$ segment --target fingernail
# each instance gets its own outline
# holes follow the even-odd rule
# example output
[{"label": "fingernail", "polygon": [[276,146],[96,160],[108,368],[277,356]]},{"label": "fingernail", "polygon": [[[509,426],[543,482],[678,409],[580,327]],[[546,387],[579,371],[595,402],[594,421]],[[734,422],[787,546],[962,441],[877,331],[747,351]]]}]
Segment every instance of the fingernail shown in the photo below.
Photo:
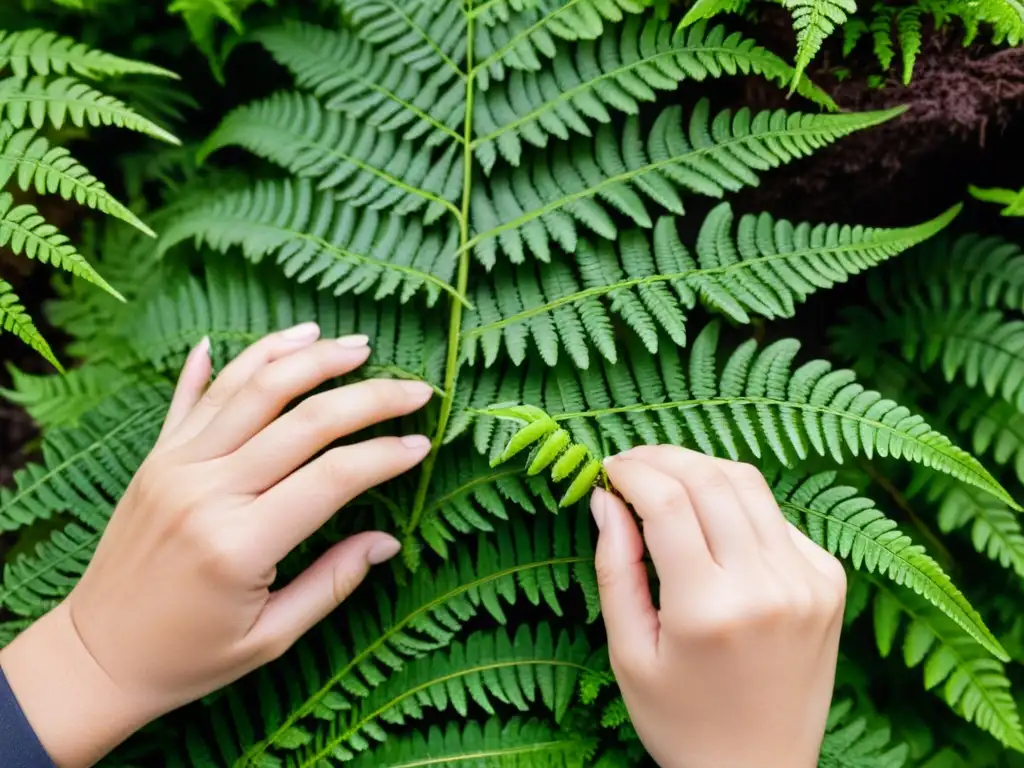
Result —
[{"label": "fingernail", "polygon": [[209,357],[210,349],[210,340],[208,336],[204,336],[194,349],[193,354],[198,357],[201,356]]},{"label": "fingernail", "polygon": [[599,530],[602,529],[605,521],[607,506],[607,492],[600,488],[596,488],[592,493],[591,502],[591,509],[592,515]]},{"label": "fingernail", "polygon": [[308,322],[297,325],[282,332],[281,337],[286,340],[292,342],[311,341],[316,339],[320,333],[320,329],[317,323],[313,322]]},{"label": "fingernail", "polygon": [[338,338],[336,341],[339,345],[345,348],[352,348],[357,349],[367,346],[369,341],[369,336],[362,334],[356,334]]},{"label": "fingernail", "polygon": [[425,451],[431,447],[431,443],[430,439],[422,435],[412,435],[401,438],[402,444],[410,450]]},{"label": "fingernail", "polygon": [[390,537],[385,539],[380,540],[373,545],[367,555],[368,562],[372,565],[378,565],[389,560],[399,553],[401,549],[401,544],[395,539]]},{"label": "fingernail", "polygon": [[433,389],[430,385],[420,381],[403,381],[399,383],[401,387],[411,398],[425,402],[433,396]]}]

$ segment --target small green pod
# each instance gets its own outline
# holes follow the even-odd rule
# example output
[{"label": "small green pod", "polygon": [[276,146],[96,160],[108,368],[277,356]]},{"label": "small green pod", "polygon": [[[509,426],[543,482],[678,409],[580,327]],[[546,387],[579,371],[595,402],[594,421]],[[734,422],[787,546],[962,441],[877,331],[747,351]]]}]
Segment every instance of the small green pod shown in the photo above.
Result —
[{"label": "small green pod", "polygon": [[494,464],[496,465],[507,461],[518,453],[536,442],[549,433],[559,428],[557,424],[551,417],[547,416],[525,426],[513,436],[502,453]]},{"label": "small green pod", "polygon": [[528,476],[537,475],[554,462],[570,443],[570,434],[564,429],[560,429],[548,436],[538,450],[528,469]]},{"label": "small green pod", "polygon": [[559,481],[563,480],[573,473],[576,469],[589,455],[587,448],[583,445],[575,444],[570,447],[558,460],[552,469],[552,480]]},{"label": "small green pod", "polygon": [[582,468],[560,501],[558,506],[563,508],[569,506],[584,497],[591,489],[601,470],[602,466],[600,462],[593,459]]}]

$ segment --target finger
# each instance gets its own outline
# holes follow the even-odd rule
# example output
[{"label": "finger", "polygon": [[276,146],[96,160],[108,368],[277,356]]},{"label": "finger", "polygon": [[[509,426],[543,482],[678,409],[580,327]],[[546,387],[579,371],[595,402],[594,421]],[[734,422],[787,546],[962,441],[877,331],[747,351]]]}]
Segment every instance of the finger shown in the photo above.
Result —
[{"label": "finger", "polygon": [[606,471],[613,485],[633,507],[643,522],[643,534],[661,582],[674,585],[693,582],[691,576],[697,569],[711,567],[714,563],[701,527],[686,491],[678,481],[643,462],[632,460],[625,456],[618,456],[606,461]]},{"label": "finger", "polygon": [[270,553],[278,561],[321,526],[344,505],[367,490],[407,471],[421,462],[428,455],[431,445],[429,439],[419,435],[402,438],[377,438],[356,444],[332,449],[300,469],[260,496],[254,504],[251,524],[253,551]]},{"label": "finger", "polygon": [[273,649],[272,656],[277,656],[293,644],[304,634],[338,607],[363,582],[371,567],[389,560],[400,551],[400,542],[385,533],[368,532],[355,535],[335,545],[286,586],[272,594],[250,634],[250,639],[257,647]]},{"label": "finger", "polygon": [[238,476],[252,485],[247,490],[254,492],[266,490],[290,474],[323,448],[338,439],[385,420],[407,415],[422,407],[432,397],[433,389],[423,382],[391,380],[368,380],[316,395],[303,401],[291,411],[269,425],[228,458],[228,467],[234,467]]},{"label": "finger", "polygon": [[815,543],[793,524],[787,521],[787,525],[791,539],[797,550],[829,586],[838,590],[845,596],[846,584],[846,574],[841,562],[837,558]]},{"label": "finger", "polygon": [[208,385],[212,371],[212,365],[209,352],[210,346],[209,337],[204,337],[189,353],[183,366],[162,428],[158,439],[158,443],[176,430],[195,405],[199,402]]},{"label": "finger", "polygon": [[765,547],[790,549],[792,545],[784,518],[774,497],[761,472],[751,465],[707,456],[697,452],[673,446],[642,446],[631,450],[629,454],[647,462],[666,473],[675,476],[690,469],[692,474],[699,477],[712,467],[725,475],[734,493],[740,502],[740,510],[744,513],[760,544]]},{"label": "finger", "polygon": [[685,489],[705,538],[708,549],[716,562],[723,567],[747,567],[758,554],[758,542],[751,523],[729,478],[721,469],[717,460],[702,454],[670,446],[635,448],[626,454],[630,460],[645,463],[675,480]]},{"label": "finger", "polygon": [[198,459],[213,458],[229,454],[243,446],[248,440],[275,420],[293,400],[329,379],[349,373],[364,363],[370,354],[365,335],[332,340],[323,340],[264,366],[252,375],[242,388],[226,403],[195,438]]},{"label": "finger", "polygon": [[244,386],[255,373],[269,363],[293,353],[311,344],[318,338],[320,331],[316,323],[303,323],[292,328],[268,335],[251,345],[227,365],[208,388],[205,394],[186,417],[174,438],[175,442],[185,443],[199,433],[231,398]]},{"label": "finger", "polygon": [[595,559],[595,563],[603,617],[607,632],[610,652],[614,661],[649,658],[653,657],[656,650],[659,628],[658,616],[652,602],[646,568],[643,560],[644,548],[642,537],[627,507],[612,494],[597,488],[591,497],[591,510],[599,530]]}]

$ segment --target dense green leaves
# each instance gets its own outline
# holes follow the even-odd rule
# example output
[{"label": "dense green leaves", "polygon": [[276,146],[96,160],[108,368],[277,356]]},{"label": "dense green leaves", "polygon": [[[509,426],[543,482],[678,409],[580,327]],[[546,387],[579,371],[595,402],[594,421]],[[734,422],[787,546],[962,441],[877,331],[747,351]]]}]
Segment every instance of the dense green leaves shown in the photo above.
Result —
[{"label": "dense green leaves", "polygon": [[22,190],[34,190],[40,194],[58,194],[64,198],[114,216],[127,222],[148,234],[154,233],[128,209],[111,195],[103,184],[75,159],[65,147],[52,147],[48,140],[31,129],[16,131],[9,124],[0,122],[0,190],[13,179]]},{"label": "dense green leaves", "polygon": [[0,330],[11,333],[38,352],[57,369],[61,371],[61,366],[48,343],[43,337],[15,293],[12,286],[0,278]]},{"label": "dense green leaves", "polygon": [[35,207],[27,203],[16,205],[10,193],[0,191],[0,247],[6,246],[14,252],[67,271],[100,287],[120,299],[120,294],[101,277],[64,234],[60,233],[56,227],[46,222]]},{"label": "dense green leaves", "polygon": [[539,267],[495,268],[489,280],[479,282],[472,298],[475,310],[467,316],[463,350],[471,364],[480,350],[487,367],[505,355],[519,366],[527,358],[529,347],[535,345],[545,363],[556,365],[561,350],[567,351],[577,368],[589,368],[591,346],[612,364],[619,360],[613,324],[616,318],[636,333],[650,353],[657,353],[659,340],[667,335],[677,346],[687,345],[687,317],[699,302],[741,323],[750,323],[752,314],[770,318],[793,316],[796,305],[816,290],[827,289],[917,244],[944,228],[957,213],[958,207],[920,226],[901,229],[879,229],[834,225],[792,224],[766,214],[742,216],[736,224],[730,205],[722,203],[706,217],[696,241],[696,260],[680,239],[675,222],[670,216],[657,219],[652,237],[640,230],[626,230],[616,241],[579,242],[574,269],[562,259]]},{"label": "dense green leaves", "polygon": [[239,245],[248,259],[257,262],[271,254],[288,275],[301,283],[317,277],[319,289],[330,289],[336,295],[372,291],[378,300],[397,293],[406,301],[419,289],[425,290],[432,305],[444,291],[457,297],[456,289],[449,283],[456,268],[454,230],[446,238],[392,214],[363,211],[336,201],[331,195],[316,191],[310,181],[260,182],[248,188],[215,198],[202,198],[193,206],[183,210],[166,228],[159,244],[163,251],[188,238],[223,251]]},{"label": "dense green leaves", "polygon": [[927,689],[934,689],[936,694],[963,717],[989,733],[1006,745],[1018,750],[1024,749],[1024,733],[1003,664],[988,655],[950,620],[909,591],[878,583],[873,604],[873,621],[879,649],[883,656],[888,656],[897,646],[897,638],[901,629],[905,629],[901,645],[903,660],[908,667],[923,665],[924,684]]},{"label": "dense green leaves", "polygon": [[471,200],[474,234],[467,243],[481,263],[489,267],[496,263],[498,248],[514,263],[521,263],[528,254],[543,261],[551,261],[551,240],[570,253],[575,251],[579,237],[577,223],[602,238],[615,239],[619,230],[611,214],[614,210],[642,228],[654,226],[645,201],[676,214],[684,213],[683,196],[693,193],[714,197],[760,183],[758,174],[808,155],[851,133],[885,122],[904,112],[901,108],[880,112],[822,115],[766,111],[755,114],[745,108],[733,113],[727,109],[713,116],[708,100],[700,100],[685,121],[681,107],[667,107],[643,130],[638,117],[628,116],[620,130],[607,125],[598,126],[592,139],[578,137],[531,155],[531,162],[493,174],[485,183],[477,183]]},{"label": "dense green leaves", "polygon": [[[821,359],[792,368],[800,346],[795,339],[784,339],[760,348],[753,340],[743,343],[720,364],[717,353],[719,325],[708,325],[695,340],[685,363],[668,347],[655,358],[637,351],[626,364],[584,371],[523,369],[521,377],[506,377],[498,387],[487,373],[480,375],[465,407],[480,409],[493,403],[538,402],[598,457],[612,450],[625,450],[637,442],[687,444],[708,452],[738,458],[743,453],[759,458],[773,457],[787,466],[815,454],[841,462],[848,456],[901,458],[930,467],[995,495],[1017,510],[1019,506],[978,461],[928,425],[923,418],[857,383],[853,372],[836,369]],[[478,432],[478,449],[496,458],[505,450],[511,432],[491,427]],[[473,419],[454,421],[453,435],[468,428]],[[601,437],[579,423],[593,419],[600,427]],[[607,440],[608,450],[598,447]]]},{"label": "dense green leaves", "polygon": [[43,76],[52,74],[65,75],[71,72],[84,77],[95,79],[134,74],[176,77],[172,72],[145,62],[127,59],[94,49],[67,37],[59,37],[56,33],[38,29],[20,31],[0,30],[0,72],[9,67],[15,77],[24,78],[34,73]]}]

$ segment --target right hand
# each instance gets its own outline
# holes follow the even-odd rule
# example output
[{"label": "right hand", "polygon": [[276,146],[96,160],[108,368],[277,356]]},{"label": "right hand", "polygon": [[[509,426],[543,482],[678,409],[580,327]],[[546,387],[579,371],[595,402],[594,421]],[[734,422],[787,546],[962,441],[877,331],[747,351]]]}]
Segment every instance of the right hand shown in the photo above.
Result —
[{"label": "right hand", "polygon": [[[845,573],[840,563],[785,520],[761,473],[752,467],[669,446],[636,448],[606,462],[608,477],[643,522],[643,538],[625,504],[609,492],[596,490],[591,506],[600,531],[595,561],[612,665],[634,725],[645,746],[662,768],[813,768],[817,762],[833,688],[845,597]],[[644,539],[660,581],[660,609],[654,609],[644,563]]]}]

